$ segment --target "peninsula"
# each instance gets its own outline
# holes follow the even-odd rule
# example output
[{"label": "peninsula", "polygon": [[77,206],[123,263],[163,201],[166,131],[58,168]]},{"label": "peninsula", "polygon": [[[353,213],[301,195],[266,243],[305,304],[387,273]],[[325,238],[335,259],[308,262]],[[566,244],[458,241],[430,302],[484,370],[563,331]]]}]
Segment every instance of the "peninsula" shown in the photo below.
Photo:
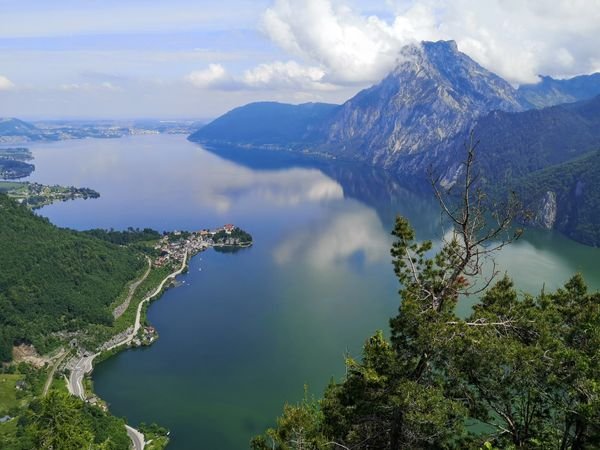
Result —
[{"label": "peninsula", "polygon": [[29,149],[21,147],[15,148],[0,148],[0,179],[17,179],[27,177],[35,170],[35,166],[32,164],[25,161],[32,161],[33,157]]},{"label": "peninsula", "polygon": [[22,182],[0,181],[0,193],[5,193],[9,197],[20,203],[25,205],[31,209],[38,209],[56,202],[61,202],[78,199],[100,198],[100,194],[95,190],[88,188],[79,188],[72,186],[48,185],[32,182]]}]

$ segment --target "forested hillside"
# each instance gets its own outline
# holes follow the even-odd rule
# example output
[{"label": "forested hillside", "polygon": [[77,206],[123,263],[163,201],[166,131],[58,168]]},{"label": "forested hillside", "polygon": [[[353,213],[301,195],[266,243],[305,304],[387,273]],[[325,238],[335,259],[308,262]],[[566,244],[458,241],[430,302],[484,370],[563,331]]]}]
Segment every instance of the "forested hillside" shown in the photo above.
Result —
[{"label": "forested hillside", "polygon": [[[484,178],[491,184],[506,185],[523,176],[544,168],[577,158],[589,152],[600,148],[600,96],[593,99],[576,103],[556,106],[539,110],[532,110],[516,113],[496,111],[480,119],[475,126],[472,132],[475,139],[481,142],[478,152],[480,156],[478,164]],[[468,138],[468,132],[457,138],[452,146],[455,153],[451,159],[457,162],[463,159],[464,143]]]},{"label": "forested hillside", "polygon": [[[511,190],[516,190],[533,217],[529,223],[546,228],[553,228],[580,242],[592,245],[600,245],[598,229],[598,158],[591,153],[600,150],[600,95],[590,100],[516,113],[496,111],[480,119],[472,130],[472,138],[479,142],[479,157],[477,169],[486,188],[500,197],[505,197]],[[466,132],[452,143],[453,154],[446,160],[440,160],[436,172],[444,174],[444,184],[451,185],[460,174],[459,168],[463,157],[464,142],[471,139]]]},{"label": "forested hillside", "polygon": [[57,342],[56,332],[66,330],[80,330],[88,324],[111,324],[113,319],[108,307],[122,291],[127,282],[135,278],[144,265],[144,261],[135,251],[70,230],[57,228],[44,218],[35,215],[23,206],[17,204],[0,193],[0,241],[2,245],[0,261],[0,360],[10,360],[13,343],[21,341],[33,343],[39,351],[44,352]]},{"label": "forested hillside", "polygon": [[309,103],[297,105],[292,105],[273,102],[257,102],[240,107],[231,111],[197,131],[188,138],[192,141],[213,143],[228,143],[245,145],[274,146],[290,146],[294,144],[309,142],[314,138],[309,136],[339,105],[319,103]]},{"label": "forested hillside", "polygon": [[566,234],[580,242],[600,247],[600,179],[600,150],[573,161],[553,166],[534,173],[516,183],[515,190],[526,206],[534,212],[538,212],[531,219],[535,225],[547,226],[539,212],[546,210],[552,215],[552,227]]}]

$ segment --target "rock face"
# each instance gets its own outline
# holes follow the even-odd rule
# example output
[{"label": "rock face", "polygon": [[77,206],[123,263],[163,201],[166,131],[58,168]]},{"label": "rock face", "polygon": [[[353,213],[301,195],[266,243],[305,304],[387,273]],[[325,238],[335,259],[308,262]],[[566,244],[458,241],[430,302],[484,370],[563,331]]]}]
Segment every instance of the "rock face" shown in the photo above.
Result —
[{"label": "rock face", "polygon": [[536,225],[546,229],[553,229],[556,221],[557,215],[557,200],[556,193],[552,191],[547,191],[543,197],[540,202],[540,206],[537,212],[533,222]]},{"label": "rock face", "polygon": [[455,135],[471,125],[476,118],[493,110],[520,111],[524,107],[515,89],[505,81],[482,67],[465,54],[458,51],[455,41],[438,41],[404,47],[401,52],[398,67],[380,83],[361,92],[341,106],[323,126],[324,144],[320,147],[326,152],[387,167],[396,166],[401,158],[408,155],[429,153],[433,155],[444,150],[444,145]]}]

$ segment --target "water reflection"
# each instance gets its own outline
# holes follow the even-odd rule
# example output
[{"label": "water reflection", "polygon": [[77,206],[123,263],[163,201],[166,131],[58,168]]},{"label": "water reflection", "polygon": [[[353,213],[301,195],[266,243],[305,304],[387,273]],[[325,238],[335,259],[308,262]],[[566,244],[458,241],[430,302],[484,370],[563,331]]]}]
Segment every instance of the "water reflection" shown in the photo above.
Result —
[{"label": "water reflection", "polygon": [[334,208],[330,213],[309,224],[308,229],[290,235],[274,249],[274,258],[278,264],[285,264],[301,262],[308,263],[318,270],[329,268],[332,266],[347,263],[351,258],[359,256],[364,263],[370,264],[389,260],[389,252],[391,241],[375,211],[355,202],[350,208]]},{"label": "water reflection", "polygon": [[427,179],[411,177],[403,178],[388,171],[360,164],[334,160],[311,159],[289,152],[254,149],[250,150],[222,146],[220,147],[207,147],[206,150],[228,161],[254,170],[267,171],[279,171],[292,167],[308,169],[316,169],[337,182],[343,189],[344,197],[358,200],[376,212],[387,230],[391,231],[396,215],[400,214],[410,219],[421,239],[439,239],[439,208],[431,193],[431,187]]}]

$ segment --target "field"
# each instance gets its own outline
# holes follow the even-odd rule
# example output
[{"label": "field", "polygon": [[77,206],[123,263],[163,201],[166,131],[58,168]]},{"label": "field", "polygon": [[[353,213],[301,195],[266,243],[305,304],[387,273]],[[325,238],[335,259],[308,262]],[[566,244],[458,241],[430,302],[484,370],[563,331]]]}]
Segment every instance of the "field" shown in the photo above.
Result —
[{"label": "field", "polygon": [[23,407],[27,402],[27,397],[18,398],[16,386],[17,381],[24,379],[22,374],[0,374],[0,418],[7,414],[13,409]]}]

